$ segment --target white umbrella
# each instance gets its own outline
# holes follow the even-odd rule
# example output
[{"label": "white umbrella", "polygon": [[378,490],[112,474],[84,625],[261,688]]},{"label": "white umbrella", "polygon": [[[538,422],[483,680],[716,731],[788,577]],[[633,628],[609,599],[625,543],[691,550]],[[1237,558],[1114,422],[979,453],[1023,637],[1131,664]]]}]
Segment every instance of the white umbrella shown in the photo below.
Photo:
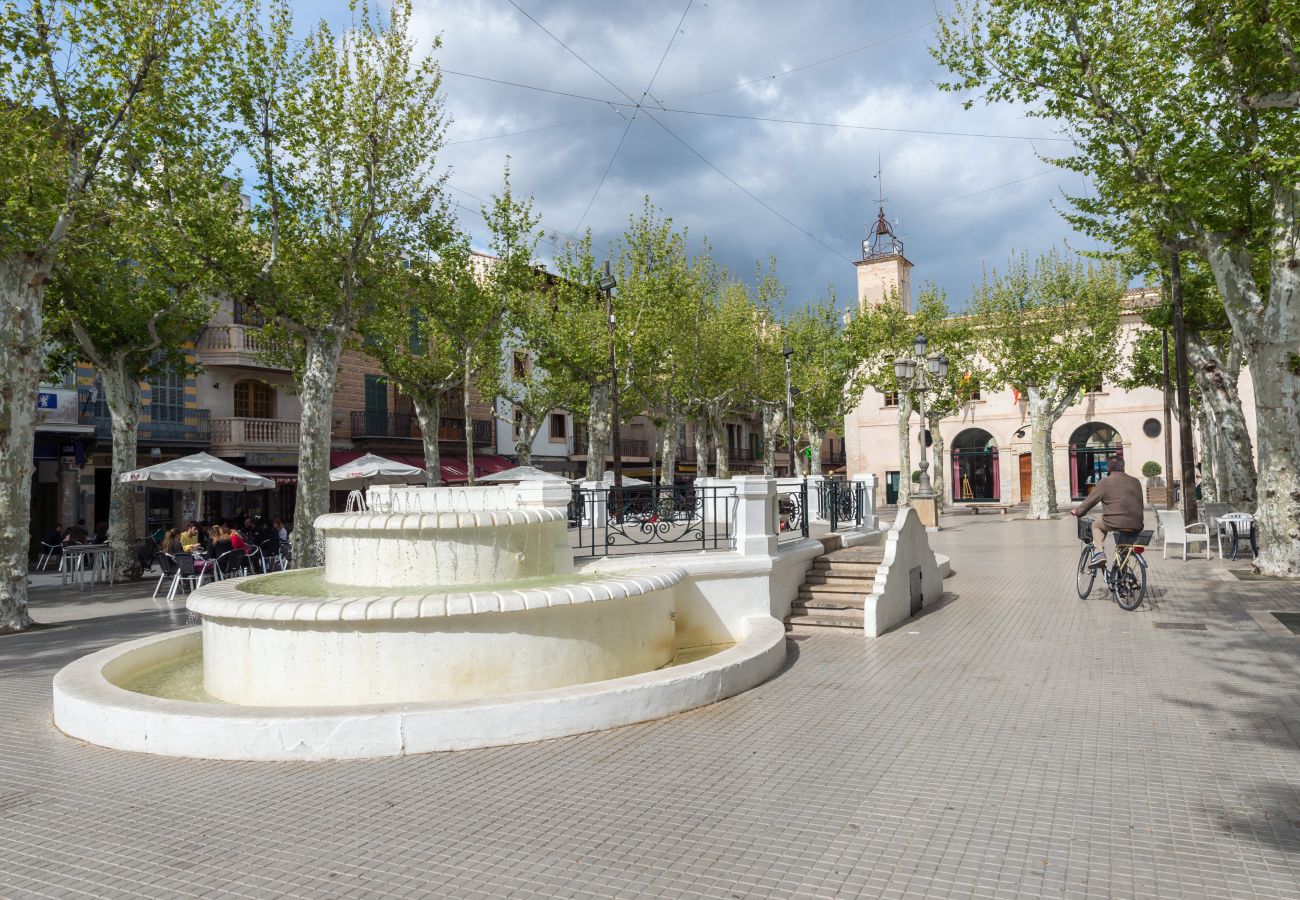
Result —
[{"label": "white umbrella", "polygon": [[[621,480],[622,486],[648,485],[651,482],[623,475]],[[613,484],[613,474],[612,470],[606,470],[603,477],[603,481],[608,484]],[[585,481],[585,477],[577,479],[573,479],[572,483],[579,484]]]},{"label": "white umbrella", "polygon": [[146,483],[156,487],[181,489],[195,487],[210,491],[236,491],[268,489],[275,487],[273,480],[244,469],[228,461],[201,452],[188,456],[124,473],[120,477],[121,482],[134,483]]},{"label": "white umbrella", "polygon": [[142,484],[158,488],[185,491],[192,490],[199,494],[196,507],[192,510],[182,501],[183,517],[196,518],[201,506],[201,491],[221,491],[225,492],[270,489],[276,485],[273,480],[244,469],[228,461],[201,452],[195,454],[124,473],[119,477],[122,482]]},{"label": "white umbrella", "polygon": [[385,458],[371,453],[367,453],[355,460],[330,470],[330,479],[336,489],[358,488],[371,484],[410,483],[423,483],[426,478],[426,471],[421,468]]},{"label": "white umbrella", "polygon": [[538,481],[550,480],[567,481],[563,477],[532,466],[519,466],[489,475],[476,478],[476,483],[511,482]]}]

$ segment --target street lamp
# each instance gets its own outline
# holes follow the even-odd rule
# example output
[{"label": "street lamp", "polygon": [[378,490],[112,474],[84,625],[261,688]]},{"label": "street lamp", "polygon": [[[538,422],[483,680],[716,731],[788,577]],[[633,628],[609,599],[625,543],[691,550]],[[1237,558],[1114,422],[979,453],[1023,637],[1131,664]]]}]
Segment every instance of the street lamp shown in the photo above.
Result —
[{"label": "street lamp", "polygon": [[920,473],[916,494],[917,498],[932,498],[934,494],[928,471],[926,439],[925,393],[930,387],[929,376],[933,376],[941,381],[947,377],[949,362],[946,356],[937,352],[926,356],[927,340],[923,334],[918,334],[914,339],[912,356],[901,356],[895,360],[895,373],[901,390],[914,388],[918,396],[918,408],[921,426],[921,452],[918,466]]},{"label": "street lamp", "polygon": [[599,289],[605,294],[608,329],[609,360],[611,375],[611,412],[612,432],[611,439],[613,451],[613,485],[615,489],[621,489],[622,483],[621,445],[618,400],[618,377],[615,344],[615,315],[612,308],[612,294],[617,282],[611,271],[610,263],[607,259],[604,264],[604,271],[599,283]]},{"label": "street lamp", "polygon": [[790,464],[790,477],[798,477],[802,475],[801,468],[797,465],[795,450],[795,437],[793,417],[793,393],[791,383],[791,358],[794,352],[791,347],[789,338],[787,322],[787,331],[784,337],[784,344],[783,353],[785,364],[786,414],[788,429],[788,449]]}]

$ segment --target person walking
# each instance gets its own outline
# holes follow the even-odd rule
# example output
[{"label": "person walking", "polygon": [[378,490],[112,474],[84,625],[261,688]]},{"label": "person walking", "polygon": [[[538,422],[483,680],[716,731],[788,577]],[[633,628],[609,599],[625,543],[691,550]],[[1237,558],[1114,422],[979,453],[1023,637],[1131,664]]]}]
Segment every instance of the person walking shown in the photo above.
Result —
[{"label": "person walking", "polygon": [[1095,568],[1103,568],[1106,564],[1104,544],[1106,534],[1112,531],[1141,531],[1144,527],[1144,509],[1141,481],[1125,473],[1124,459],[1117,457],[1110,460],[1108,474],[1099,481],[1082,504],[1071,511],[1072,516],[1081,517],[1099,503],[1103,505],[1102,515],[1094,519],[1092,525],[1094,550],[1090,565]]}]

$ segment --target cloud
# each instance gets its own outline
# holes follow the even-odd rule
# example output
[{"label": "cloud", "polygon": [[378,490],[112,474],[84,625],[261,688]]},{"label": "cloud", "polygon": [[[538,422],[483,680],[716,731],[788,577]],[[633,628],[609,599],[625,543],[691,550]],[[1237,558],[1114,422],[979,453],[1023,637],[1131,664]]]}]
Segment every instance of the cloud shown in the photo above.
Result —
[{"label": "cloud", "polygon": [[[707,235],[720,262],[747,278],[755,260],[775,255],[792,299],[812,299],[833,284],[843,300],[852,299],[860,241],[877,211],[877,158],[883,164],[887,214],[900,225],[917,284],[933,280],[960,306],[985,266],[1003,267],[1011,249],[1039,252],[1068,239],[1074,247],[1085,244],[1051,206],[1064,189],[1079,192],[1079,178],[1040,161],[1034,151],[1053,152],[1065,145],[951,135],[817,127],[664,111],[656,106],[741,116],[855,124],[924,131],[1051,136],[1050,124],[1008,106],[961,108],[961,99],[934,86],[944,74],[927,52],[931,29],[912,30],[928,16],[927,7],[842,0],[806,3],[693,2],[642,111],[453,75],[453,71],[624,103],[641,98],[684,9],[683,4],[609,4],[592,0],[518,0],[522,7],[616,86],[617,90],[504,0],[416,0],[416,27],[426,43],[439,33],[447,107],[454,119],[440,159],[452,169],[451,184],[481,198],[496,190],[508,155],[515,189],[533,194],[546,228],[562,232],[591,227],[599,247],[615,240],[646,194],[697,241]],[[701,156],[798,226],[787,224],[714,171]],[[875,42],[877,46],[777,78],[766,77]],[[464,226],[481,239],[484,226],[474,211],[464,211]],[[613,151],[632,116],[636,117],[612,166]],[[478,201],[457,193],[456,199],[475,209]]]}]

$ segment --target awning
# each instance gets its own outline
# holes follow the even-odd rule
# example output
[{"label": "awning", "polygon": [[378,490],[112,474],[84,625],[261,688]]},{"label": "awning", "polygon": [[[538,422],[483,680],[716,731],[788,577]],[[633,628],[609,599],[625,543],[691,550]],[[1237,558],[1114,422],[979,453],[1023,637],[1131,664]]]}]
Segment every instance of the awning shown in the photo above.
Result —
[{"label": "awning", "polygon": [[[440,478],[447,483],[461,483],[467,481],[467,468],[465,456],[440,455]],[[486,454],[474,456],[474,460],[476,477],[506,470],[512,468],[515,464],[507,458],[499,455]],[[363,456],[365,451],[332,451],[330,455],[331,468],[342,466]],[[425,463],[423,455],[401,454],[386,454],[386,458],[424,469]]]},{"label": "awning", "polygon": [[272,468],[257,466],[246,466],[249,470],[266,478],[272,479],[277,486],[296,484],[298,480],[298,475],[297,471],[291,471],[280,468]]}]

